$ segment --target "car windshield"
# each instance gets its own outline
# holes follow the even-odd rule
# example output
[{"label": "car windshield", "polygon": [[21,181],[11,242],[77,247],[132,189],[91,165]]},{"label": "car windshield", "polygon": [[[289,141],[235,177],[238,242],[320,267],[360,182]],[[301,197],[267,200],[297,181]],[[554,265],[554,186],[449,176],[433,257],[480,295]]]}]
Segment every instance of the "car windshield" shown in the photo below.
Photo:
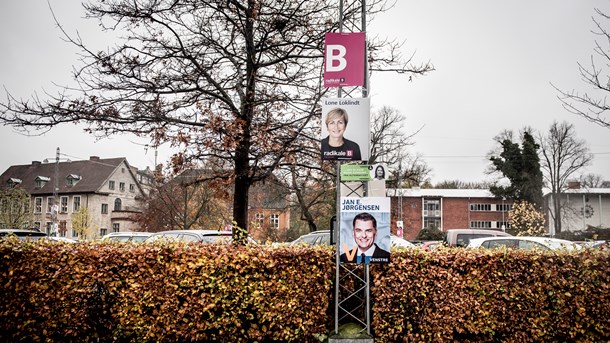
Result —
[{"label": "car windshield", "polygon": [[0,232],[0,238],[12,237],[16,237],[20,240],[37,240],[41,238],[47,237],[47,234],[42,232],[30,231],[10,231],[6,232]]},{"label": "car windshield", "polygon": [[574,250],[581,249],[579,248],[581,247],[574,243],[567,241],[547,241],[546,244],[553,249],[559,249]]}]

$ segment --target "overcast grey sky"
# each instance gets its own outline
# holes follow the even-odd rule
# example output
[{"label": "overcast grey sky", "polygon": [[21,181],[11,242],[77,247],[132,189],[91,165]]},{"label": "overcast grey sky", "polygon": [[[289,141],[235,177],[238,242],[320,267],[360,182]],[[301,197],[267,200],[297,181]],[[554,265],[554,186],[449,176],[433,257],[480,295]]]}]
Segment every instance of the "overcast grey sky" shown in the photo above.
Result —
[{"label": "overcast grey sky", "polygon": [[[592,19],[595,6],[610,13],[610,2],[598,0],[513,0],[509,1],[471,0],[399,0],[397,6],[388,13],[375,18],[368,28],[368,35],[378,34],[406,40],[402,53],[408,55],[416,51],[414,62],[431,60],[437,70],[427,76],[414,78],[410,83],[405,75],[373,75],[371,79],[371,103],[374,109],[388,104],[407,116],[407,131],[412,132],[423,128],[414,138],[413,152],[422,154],[423,158],[432,169],[432,181],[457,180],[476,182],[490,179],[483,173],[489,164],[484,155],[493,148],[493,137],[505,129],[519,130],[525,126],[546,131],[554,120],[567,121],[575,125],[579,137],[586,140],[594,157],[593,165],[582,172],[599,174],[610,180],[610,130],[595,125],[564,110],[551,83],[563,89],[589,90],[580,78],[577,62],[588,64],[597,38],[590,32],[595,28]],[[54,83],[69,84],[71,66],[78,63],[77,51],[61,39],[45,0],[0,1],[0,42],[4,50],[0,57],[0,84],[17,96],[27,97],[35,92],[42,96],[42,90],[55,91]],[[0,127],[0,169],[5,170],[7,166],[55,157],[56,146],[70,159],[86,159],[93,154],[105,158],[125,156],[131,164],[141,168],[154,165],[155,153],[145,147],[146,141],[127,136],[107,138],[97,142],[73,125],[55,128],[41,137],[26,137],[14,132],[10,127]],[[85,42],[91,42],[103,48],[103,40],[95,22],[82,19],[84,12],[75,2],[49,0],[58,18],[68,32],[73,33],[78,29]],[[160,148],[158,158],[159,164],[169,157],[169,148]]]}]

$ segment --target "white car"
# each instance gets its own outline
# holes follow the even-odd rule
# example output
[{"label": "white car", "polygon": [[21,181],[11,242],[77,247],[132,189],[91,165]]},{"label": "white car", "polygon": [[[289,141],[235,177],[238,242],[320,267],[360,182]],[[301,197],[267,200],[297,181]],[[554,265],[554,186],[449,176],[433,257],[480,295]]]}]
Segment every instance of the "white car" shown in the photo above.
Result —
[{"label": "white car", "polygon": [[393,235],[391,235],[391,247],[394,248],[412,248],[416,247],[416,245],[400,237]]},{"label": "white car", "polygon": [[113,232],[105,235],[101,238],[102,241],[125,242],[129,242],[138,243],[142,242],[153,234],[149,232]]},{"label": "white car", "polygon": [[504,247],[514,249],[524,249],[529,250],[533,249],[546,250],[577,250],[583,248],[579,245],[571,241],[560,239],[543,237],[521,236],[512,236],[510,237],[495,237],[475,238],[471,239],[468,245],[469,248],[482,248],[491,249]]}]

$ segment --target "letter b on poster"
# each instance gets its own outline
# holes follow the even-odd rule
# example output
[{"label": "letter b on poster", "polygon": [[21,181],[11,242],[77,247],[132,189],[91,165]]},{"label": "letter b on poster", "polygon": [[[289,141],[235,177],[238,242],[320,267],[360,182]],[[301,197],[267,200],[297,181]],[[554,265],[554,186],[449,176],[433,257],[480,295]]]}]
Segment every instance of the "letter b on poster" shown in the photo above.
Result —
[{"label": "letter b on poster", "polygon": [[324,64],[324,87],[330,87],[355,86],[364,86],[365,62],[365,33],[361,32],[354,32],[352,33],[326,33],[325,37]]}]

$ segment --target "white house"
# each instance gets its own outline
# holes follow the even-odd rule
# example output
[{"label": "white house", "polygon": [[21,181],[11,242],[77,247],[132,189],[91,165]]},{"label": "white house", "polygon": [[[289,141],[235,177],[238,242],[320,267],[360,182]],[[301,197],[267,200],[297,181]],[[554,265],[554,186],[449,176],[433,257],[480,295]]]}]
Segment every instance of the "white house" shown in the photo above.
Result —
[{"label": "white house", "polygon": [[124,157],[103,159],[92,155],[89,160],[48,163],[35,161],[28,165],[18,165],[9,167],[0,177],[0,187],[22,187],[31,197],[30,209],[32,213],[31,227],[39,229],[48,233],[57,232],[60,236],[77,237],[78,233],[72,229],[71,216],[82,208],[87,208],[90,216],[89,228],[94,232],[89,232],[93,237],[100,236],[110,232],[129,231],[137,230],[138,226],[133,219],[133,215],[140,212],[140,201],[145,195],[144,189],[138,180],[138,172],[136,168],[131,167]]},{"label": "white house", "polygon": [[547,210],[547,219],[550,235],[555,235],[555,210],[553,206],[553,199],[559,196],[561,204],[561,228],[563,232],[572,231],[583,231],[590,227],[610,228],[610,188],[582,188],[573,185],[572,187],[558,194],[549,193],[544,196]]}]

